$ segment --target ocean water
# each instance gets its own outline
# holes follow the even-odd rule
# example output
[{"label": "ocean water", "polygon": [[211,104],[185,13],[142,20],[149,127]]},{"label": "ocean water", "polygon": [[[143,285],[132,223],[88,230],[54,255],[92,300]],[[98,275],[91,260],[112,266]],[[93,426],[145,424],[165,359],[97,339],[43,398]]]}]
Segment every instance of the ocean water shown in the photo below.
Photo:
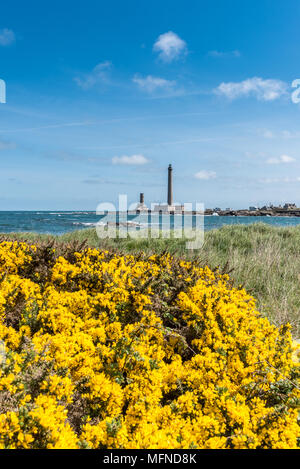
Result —
[{"label": "ocean water", "polygon": [[[85,211],[0,211],[0,232],[4,233],[15,232],[32,232],[52,234],[61,234],[72,231],[96,226],[97,223],[104,224],[108,221],[113,223],[116,219],[114,214],[109,214],[104,217],[99,216],[95,212]],[[262,222],[275,226],[295,226],[300,224],[300,217],[264,217],[204,216],[204,229],[207,230],[218,228],[224,225],[247,224]],[[161,221],[156,214],[151,221],[152,227],[165,229],[169,227],[182,228],[182,219],[181,215],[170,216],[168,215],[163,215]],[[148,214],[141,214],[137,216],[129,216],[129,229],[139,229],[147,227],[149,223]],[[184,222],[185,228],[197,227],[201,227],[203,218],[189,215],[185,215]],[[125,215],[120,215],[120,224],[126,223]]]}]

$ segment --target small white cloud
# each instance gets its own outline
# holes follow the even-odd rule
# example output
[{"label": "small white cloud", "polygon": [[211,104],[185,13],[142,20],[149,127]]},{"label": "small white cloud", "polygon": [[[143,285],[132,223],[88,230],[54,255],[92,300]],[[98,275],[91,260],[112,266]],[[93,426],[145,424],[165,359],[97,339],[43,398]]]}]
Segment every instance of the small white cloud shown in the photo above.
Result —
[{"label": "small white cloud", "polygon": [[116,165],[143,165],[148,163],[149,161],[146,157],[140,154],[136,154],[138,155],[133,155],[129,156],[125,155],[121,156],[116,156],[112,158],[112,163]]},{"label": "small white cloud", "polygon": [[272,101],[279,98],[286,93],[287,86],[286,83],[280,80],[272,79],[264,79],[257,77],[252,78],[239,82],[234,82],[222,83],[213,91],[219,95],[225,96],[230,99],[235,99],[243,97],[253,96],[259,100],[268,101]]},{"label": "small white cloud", "polygon": [[287,155],[281,155],[280,159],[282,163],[283,162],[284,163],[288,163],[296,161],[295,158],[291,157]]},{"label": "small white cloud", "polygon": [[149,75],[143,78],[144,77],[138,77],[137,75],[133,78],[133,82],[137,84],[140,88],[149,93],[151,93],[157,90],[169,90],[173,88],[177,82],[173,81],[164,79],[165,78],[156,77]]},{"label": "small white cloud", "polygon": [[187,52],[187,45],[185,41],[179,37],[176,33],[170,31],[160,35],[154,44],[153,50],[159,53],[159,58],[165,62],[170,62],[186,54]]},{"label": "small white cloud", "polygon": [[15,42],[15,35],[13,31],[9,29],[5,28],[1,30],[0,31],[0,45],[3,46],[7,46]]},{"label": "small white cloud", "polygon": [[208,52],[208,55],[212,57],[219,58],[232,58],[230,57],[237,58],[241,56],[241,55],[240,51],[236,50],[225,52],[226,51],[222,51],[213,50]]},{"label": "small white cloud", "polygon": [[203,180],[207,180],[216,178],[216,172],[212,171],[203,170],[196,173],[195,173],[194,177],[197,179]]},{"label": "small white cloud", "polygon": [[79,77],[75,77],[74,80],[77,84],[80,87],[85,90],[89,89],[96,85],[97,83],[102,82],[108,82],[108,71],[110,70],[111,66],[112,65],[110,61],[106,61],[101,63],[100,63],[94,67],[94,68],[90,73],[86,74],[81,78]]},{"label": "small white cloud", "polygon": [[296,159],[287,155],[282,155],[277,158],[276,157],[270,158],[266,161],[268,165],[269,164],[279,164],[283,163],[286,164],[291,163],[297,160],[294,160]]}]

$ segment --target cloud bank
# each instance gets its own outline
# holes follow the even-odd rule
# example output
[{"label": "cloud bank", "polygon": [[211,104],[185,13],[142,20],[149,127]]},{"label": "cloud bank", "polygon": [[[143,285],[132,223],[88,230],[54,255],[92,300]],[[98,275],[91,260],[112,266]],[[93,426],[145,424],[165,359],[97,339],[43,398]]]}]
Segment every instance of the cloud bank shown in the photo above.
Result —
[{"label": "cloud bank", "polygon": [[266,101],[272,101],[279,98],[286,93],[287,85],[283,81],[275,79],[264,79],[257,77],[253,77],[240,82],[232,82],[222,83],[213,91],[218,95],[226,97],[233,100],[241,97],[245,97],[254,96],[256,99]]}]

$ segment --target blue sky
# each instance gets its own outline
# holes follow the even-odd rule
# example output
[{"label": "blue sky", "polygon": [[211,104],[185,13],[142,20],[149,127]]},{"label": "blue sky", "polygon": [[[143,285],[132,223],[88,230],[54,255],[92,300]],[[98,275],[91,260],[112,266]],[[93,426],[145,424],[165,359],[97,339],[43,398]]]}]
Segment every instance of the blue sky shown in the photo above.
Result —
[{"label": "blue sky", "polygon": [[95,210],[99,202],[116,202],[118,194],[128,194],[129,203],[136,201],[141,191],[145,193],[145,203],[166,201],[167,165],[172,162],[174,170],[174,197],[177,202],[202,202],[208,207],[238,208],[269,203],[300,202],[300,106],[291,100],[293,80],[300,78],[299,30],[300,4],[297,0],[282,0],[150,1],[43,1],[9,1],[1,5],[0,26],[0,78],[6,82],[6,103],[0,103],[0,210],[48,210],[58,209]]}]

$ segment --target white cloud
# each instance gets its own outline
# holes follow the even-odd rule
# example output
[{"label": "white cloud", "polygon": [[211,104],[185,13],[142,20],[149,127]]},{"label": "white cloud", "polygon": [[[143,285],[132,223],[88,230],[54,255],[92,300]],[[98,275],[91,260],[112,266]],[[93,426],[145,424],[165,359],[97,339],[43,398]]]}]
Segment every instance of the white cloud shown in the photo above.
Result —
[{"label": "white cloud", "polygon": [[276,157],[270,158],[266,161],[268,165],[269,164],[279,164],[283,163],[286,164],[291,163],[297,160],[294,160],[296,159],[287,155],[282,155],[277,158]]},{"label": "white cloud", "polygon": [[255,96],[258,100],[269,101],[273,101],[281,96],[286,93],[287,84],[282,81],[275,79],[264,79],[257,77],[252,78],[239,82],[234,82],[222,83],[213,91],[217,94],[225,96],[230,99],[235,99],[241,97]]},{"label": "white cloud", "polygon": [[284,163],[288,163],[296,161],[295,158],[291,157],[287,155],[281,155],[280,157],[280,161]]},{"label": "white cloud", "polygon": [[166,62],[170,62],[186,54],[187,52],[187,46],[186,42],[179,37],[176,33],[170,31],[160,35],[154,44],[153,50],[159,53],[159,58]]},{"label": "white cloud", "polygon": [[198,172],[193,176],[197,179],[203,180],[207,180],[216,178],[216,172],[212,171],[202,170]]},{"label": "white cloud", "polygon": [[237,58],[241,56],[240,50],[239,52],[238,50],[228,51],[229,52],[222,51],[213,50],[208,52],[208,55],[212,57],[219,58],[231,58],[229,57]]},{"label": "white cloud", "polygon": [[15,35],[13,31],[9,29],[5,28],[1,30],[0,31],[0,45],[2,46],[6,46],[12,44],[15,40]]},{"label": "white cloud", "polygon": [[174,87],[176,83],[175,81],[168,80],[158,77],[156,77],[149,75],[144,78],[136,76],[133,78],[133,82],[135,83],[142,89],[149,93],[151,93],[157,90],[168,90]]},{"label": "white cloud", "polygon": [[136,154],[138,155],[133,155],[129,156],[125,155],[121,156],[116,156],[112,158],[112,162],[113,164],[124,165],[143,165],[148,163],[149,161],[146,157],[141,154]]},{"label": "white cloud", "polygon": [[79,86],[83,89],[86,90],[91,88],[100,82],[108,82],[108,71],[110,70],[111,66],[112,65],[110,61],[106,61],[96,65],[90,73],[86,74],[81,78],[79,77],[75,77],[74,80],[77,84]]}]

